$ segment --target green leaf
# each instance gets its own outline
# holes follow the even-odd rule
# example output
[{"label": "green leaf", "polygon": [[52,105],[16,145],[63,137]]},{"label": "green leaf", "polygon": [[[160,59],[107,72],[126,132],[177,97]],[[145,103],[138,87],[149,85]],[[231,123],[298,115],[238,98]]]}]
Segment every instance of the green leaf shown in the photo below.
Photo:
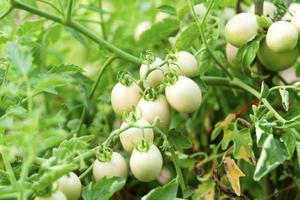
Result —
[{"label": "green leaf", "polygon": [[176,9],[174,7],[167,5],[161,5],[163,6],[159,6],[157,9],[161,12],[167,13],[172,15],[176,15],[177,13]]},{"label": "green leaf", "polygon": [[260,95],[260,99],[267,98],[268,97],[270,92],[269,91],[269,87],[263,82],[262,81]]},{"label": "green leaf", "polygon": [[36,94],[45,91],[45,92],[54,93],[52,92],[57,93],[52,89],[66,85],[66,84],[70,82],[64,77],[56,76],[49,76],[49,77],[42,79],[41,80],[35,87],[33,93]]},{"label": "green leaf", "polygon": [[296,144],[296,138],[294,134],[288,129],[286,129],[284,134],[283,134],[281,138],[284,143],[285,144],[289,154],[288,160],[289,158],[290,160],[295,150]]},{"label": "green leaf", "polygon": [[198,28],[197,23],[191,23],[180,32],[176,38],[175,47],[176,48],[179,50],[190,49],[194,43],[197,38],[199,38],[199,32]]},{"label": "green leaf", "polygon": [[213,195],[214,188],[215,184],[214,181],[209,179],[210,180],[205,181],[199,185],[198,184],[198,188],[195,191],[195,192],[192,197],[193,200],[206,199],[213,199],[213,196],[210,195]]},{"label": "green leaf", "polygon": [[162,40],[166,38],[178,30],[180,26],[180,22],[178,19],[174,18],[167,18],[162,21],[154,24],[151,28],[145,31],[141,36],[139,40],[139,44],[143,45],[145,47],[150,47],[154,45],[159,44]]},{"label": "green leaf", "polygon": [[79,8],[81,8],[91,11],[99,13],[109,13],[104,10],[95,5],[91,4],[81,4],[80,3]]},{"label": "green leaf", "polygon": [[266,139],[264,143],[263,148],[262,150],[255,169],[254,176],[253,175],[254,180],[258,181],[264,176],[281,164],[286,160],[289,158],[289,152],[287,148],[286,147],[285,143],[275,138],[274,138],[272,134],[270,134]]},{"label": "green leaf", "polygon": [[43,30],[44,20],[42,19],[38,20],[32,21],[25,21],[25,23],[21,25],[19,29],[18,30],[18,34],[22,36],[26,35],[30,35],[38,31],[39,31]]},{"label": "green leaf", "polygon": [[64,73],[69,72],[80,73],[84,72],[84,70],[78,66],[74,65],[75,64],[71,64],[65,65],[67,64],[60,64],[62,65],[52,67],[50,71],[53,73]]},{"label": "green leaf", "polygon": [[252,147],[252,140],[250,130],[249,128],[245,128],[241,130],[239,130],[235,129],[233,139],[234,146],[233,147],[233,155],[235,159],[242,159],[250,163],[251,163],[250,159],[248,158],[251,158],[253,154]]},{"label": "green leaf", "polygon": [[141,200],[175,200],[177,195],[178,188],[178,184],[177,179],[174,179],[167,184],[162,187],[158,187],[150,191],[147,195],[143,196]]},{"label": "green leaf", "polygon": [[113,177],[108,179],[105,177],[96,182],[94,185],[94,183],[90,183],[88,186],[84,187],[82,192],[82,196],[84,200],[110,200],[114,193],[115,193],[123,188],[126,182],[126,180],[125,178],[117,177]]},{"label": "green leaf", "polygon": [[189,138],[188,138],[180,132],[175,129],[171,129],[171,131],[170,129],[167,135],[169,142],[176,147],[180,149],[187,149],[191,147],[192,147],[192,143]]},{"label": "green leaf", "polygon": [[289,93],[286,89],[280,88],[279,91],[281,97],[282,103],[282,105],[286,112],[287,111],[289,110]]},{"label": "green leaf", "polygon": [[85,39],[81,34],[74,30],[68,27],[65,27],[65,30],[70,33],[71,33],[72,36],[84,46],[87,46]]},{"label": "green leaf", "polygon": [[7,45],[7,53],[8,59],[13,67],[14,67],[20,71],[23,75],[27,75],[27,74],[29,71],[32,64],[32,55],[31,55],[29,50],[24,47],[18,45],[18,44],[11,42],[10,41]]},{"label": "green leaf", "polygon": [[273,131],[273,127],[267,122],[269,121],[263,120],[259,121],[258,120],[255,124],[256,140],[258,147],[262,147],[265,141],[268,136],[268,135],[272,134]]}]

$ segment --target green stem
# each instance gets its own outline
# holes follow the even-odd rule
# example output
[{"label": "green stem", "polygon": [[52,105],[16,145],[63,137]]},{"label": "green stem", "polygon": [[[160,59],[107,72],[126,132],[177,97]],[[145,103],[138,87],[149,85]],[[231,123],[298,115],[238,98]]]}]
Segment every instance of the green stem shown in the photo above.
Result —
[{"label": "green stem", "polygon": [[176,172],[177,176],[178,176],[179,182],[182,192],[184,192],[186,188],[183,176],[181,169],[179,165],[178,159],[173,148],[174,147],[170,147],[169,149],[171,154],[171,158],[172,157]]},{"label": "green stem", "polygon": [[223,66],[222,62],[216,57],[213,51],[210,47],[210,46],[207,41],[207,39],[203,31],[203,27],[209,13],[214,3],[214,0],[211,0],[204,17],[203,18],[201,22],[200,21],[196,13],[195,12],[193,4],[193,0],[189,0],[190,4],[190,8],[192,12],[192,14],[198,26],[199,31],[200,33],[201,39],[207,50],[220,69],[231,79],[233,78],[233,77],[226,68],[226,66]]},{"label": "green stem", "polygon": [[[103,66],[99,71],[96,80],[93,85],[89,95],[89,99],[92,99],[94,96],[96,89],[97,89],[102,76],[106,68],[115,58],[114,56],[110,56],[105,62],[103,65]],[[83,124],[84,119],[86,114],[86,107],[84,106],[80,117],[80,121],[77,129],[76,134],[75,136],[80,133],[81,128]]]},{"label": "green stem", "polygon": [[67,13],[66,18],[66,23],[71,22],[72,18],[71,20],[72,16],[73,4],[73,0],[69,0],[68,3]]},{"label": "green stem", "polygon": [[5,13],[2,13],[4,14],[0,16],[0,20],[1,20],[11,13],[11,12],[13,9],[12,5]]},{"label": "green stem", "polygon": [[[0,146],[0,154],[2,155],[2,159],[6,170],[7,171],[10,182],[12,185],[16,184],[16,178],[13,171],[11,164],[9,160],[7,152],[5,148]],[[2,135],[1,133],[1,137],[2,139]]]},{"label": "green stem", "polygon": [[87,176],[92,170],[93,168],[93,164],[92,164],[83,172],[85,173],[82,173],[79,177],[80,181],[81,180]]},{"label": "green stem", "polygon": [[263,14],[263,8],[264,0],[254,0],[255,10],[255,14],[260,16],[261,15]]},{"label": "green stem", "polygon": [[[102,33],[103,38],[106,40],[107,40],[107,36],[106,32],[104,19],[103,14],[103,12],[98,13],[100,14],[100,22]],[[99,0],[99,7],[102,11],[102,0]]]},{"label": "green stem", "polygon": [[137,64],[141,64],[142,62],[139,58],[128,53],[120,49],[109,42],[99,37],[81,25],[76,22],[72,21],[67,22],[65,21],[61,18],[39,9],[26,4],[17,0],[11,0],[11,4],[12,8],[15,8],[27,11],[31,13],[48,19],[53,21],[64,25],[71,28],[80,33],[91,39],[93,41],[100,45],[102,45],[106,48],[112,52],[113,52],[118,56],[123,59]]}]

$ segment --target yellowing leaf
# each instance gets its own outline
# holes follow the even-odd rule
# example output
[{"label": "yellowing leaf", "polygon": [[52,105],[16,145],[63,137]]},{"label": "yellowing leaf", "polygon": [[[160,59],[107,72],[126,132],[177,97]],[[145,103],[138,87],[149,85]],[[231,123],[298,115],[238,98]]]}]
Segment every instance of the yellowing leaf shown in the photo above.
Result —
[{"label": "yellowing leaf", "polygon": [[230,183],[232,188],[237,196],[240,196],[240,186],[239,177],[244,176],[246,175],[239,169],[239,168],[236,164],[234,160],[228,157],[226,157],[223,162],[224,162],[224,168],[226,172],[227,177]]}]

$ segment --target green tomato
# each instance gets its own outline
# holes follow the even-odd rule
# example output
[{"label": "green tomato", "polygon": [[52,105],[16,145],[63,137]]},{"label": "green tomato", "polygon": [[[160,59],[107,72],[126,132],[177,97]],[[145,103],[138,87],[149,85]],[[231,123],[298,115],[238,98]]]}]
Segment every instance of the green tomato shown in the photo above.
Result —
[{"label": "green tomato", "polygon": [[291,23],[284,21],[277,21],[272,24],[269,28],[266,37],[266,42],[268,46],[272,51],[277,52],[283,52],[293,50],[296,46],[298,42],[298,34],[297,30]]},{"label": "green tomato", "polygon": [[258,25],[255,15],[250,13],[240,13],[233,17],[229,20],[225,27],[225,37],[227,41],[228,42],[234,46],[239,48],[245,44],[253,39],[254,39],[257,34],[259,26]]},{"label": "green tomato", "polygon": [[[277,10],[277,7],[275,6],[276,5],[268,1],[264,1],[263,8],[263,14],[264,16],[268,16],[272,18],[274,18],[275,14]],[[248,12],[254,14],[255,14],[255,8],[254,4],[252,4],[249,9]]]},{"label": "green tomato", "polygon": [[[146,128],[143,130],[142,128],[138,128],[132,127],[134,128],[130,128],[120,134],[120,140],[123,147],[127,152],[132,152],[132,151],[136,145],[140,144],[143,138],[143,134],[146,141],[151,143],[153,142],[154,134],[152,128]],[[135,121],[135,125],[140,126],[150,126],[150,124],[147,120],[143,119],[141,119],[136,122]],[[121,129],[128,126],[129,125],[125,122],[123,122],[121,126]]]},{"label": "green tomato", "polygon": [[280,71],[288,68],[296,62],[298,55],[298,49],[296,48],[292,49],[292,50],[281,53],[278,53],[271,50],[267,45],[265,41],[264,40],[261,44],[257,55],[262,64],[268,69],[272,71]]},{"label": "green tomato", "polygon": [[[166,65],[164,65],[159,68],[161,69],[157,69],[153,71],[147,76],[146,81],[147,86],[155,87],[162,83],[164,79],[164,70],[168,69]],[[142,64],[140,68],[139,74],[140,72],[140,76],[142,79],[145,75],[147,71],[148,67],[146,64]],[[150,69],[163,63],[163,60],[159,58],[156,58],[154,62],[149,65]]]},{"label": "green tomato", "polygon": [[150,100],[146,100],[143,98],[140,100],[137,106],[138,108],[142,113],[142,117],[151,123],[154,123],[155,119],[158,117],[160,118],[160,122],[159,127],[161,128],[165,128],[169,124],[170,118],[170,108],[165,97],[166,96],[160,95],[158,98],[152,101]]},{"label": "green tomato", "polygon": [[35,200],[67,200],[66,196],[61,191],[57,191],[53,193],[52,192],[51,196],[47,197],[35,197]]},{"label": "green tomato", "polygon": [[187,77],[183,76],[179,76],[177,82],[172,85],[170,85],[166,86],[165,91],[166,97],[168,102],[173,108],[179,112],[187,113],[191,113],[197,110],[200,106],[202,98],[202,94],[200,89],[198,85],[191,79]]},{"label": "green tomato", "polygon": [[58,190],[64,193],[68,200],[78,200],[80,197],[82,186],[82,185],[79,178],[75,173],[71,172],[67,175],[65,175],[58,179],[56,183],[57,183]]},{"label": "green tomato", "polygon": [[143,182],[149,182],[154,180],[158,177],[160,173],[162,168],[163,162],[162,156],[159,150],[156,146],[152,144],[149,148],[149,150],[144,152],[134,149],[130,158],[130,168],[134,176],[139,180]]},{"label": "green tomato", "polygon": [[113,109],[118,115],[122,115],[124,113],[122,112],[127,112],[131,111],[133,106],[136,106],[141,97],[140,91],[141,93],[141,91],[138,85],[134,83],[128,86],[122,85],[121,83],[117,83],[112,90],[111,95],[111,101]]},{"label": "green tomato", "polygon": [[115,176],[120,177],[127,178],[128,171],[127,164],[125,160],[122,155],[116,152],[113,152],[110,161],[103,162],[96,159],[93,165],[93,175],[96,181],[97,180],[101,179],[104,177],[110,178]]},{"label": "green tomato", "polygon": [[198,73],[198,63],[196,59],[191,53],[185,51],[181,51],[176,53],[176,61],[175,59],[174,64],[171,64],[170,67],[172,69],[179,75],[183,75],[189,77],[193,77],[197,75]]}]

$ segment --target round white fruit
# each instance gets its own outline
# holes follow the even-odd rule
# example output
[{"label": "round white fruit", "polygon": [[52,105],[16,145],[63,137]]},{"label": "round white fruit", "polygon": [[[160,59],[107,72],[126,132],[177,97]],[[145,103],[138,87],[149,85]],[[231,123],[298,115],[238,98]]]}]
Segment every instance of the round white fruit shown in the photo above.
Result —
[{"label": "round white fruit", "polygon": [[298,3],[291,3],[288,8],[288,9],[287,13],[283,16],[282,20],[286,20],[287,21],[291,20],[294,15],[298,12],[300,12],[300,4]]},{"label": "round white fruit", "polygon": [[202,97],[201,91],[198,85],[191,79],[187,77],[183,76],[179,76],[177,82],[172,85],[170,85],[166,86],[165,92],[168,103],[176,110],[180,112],[187,113],[191,113],[195,111],[199,108],[201,103]]},{"label": "round white fruit", "polygon": [[[164,65],[159,68],[161,69],[157,69],[148,74],[146,81],[147,86],[155,87],[162,83],[164,79],[164,69],[165,71],[167,67],[168,66]],[[140,68],[139,74],[140,72],[140,77],[142,78],[144,77],[146,73],[148,68],[147,64],[142,64]],[[149,69],[153,68],[154,67],[158,66],[163,63],[163,60],[159,58],[156,58],[154,62],[150,64]]]},{"label": "round white fruit", "polygon": [[194,5],[194,10],[197,16],[198,15],[200,17],[204,17],[204,16],[207,11],[207,9],[205,5],[203,4],[205,3],[199,3],[201,4]]},{"label": "round white fruit", "polygon": [[111,101],[113,109],[118,115],[122,115],[124,113],[122,112],[127,112],[131,111],[133,106],[136,106],[141,97],[140,91],[141,93],[141,91],[137,84],[133,83],[131,85],[127,86],[120,84],[122,83],[117,83],[112,90],[111,95]]},{"label": "round white fruit", "polygon": [[253,39],[254,39],[257,34],[259,26],[256,20],[256,16],[254,14],[248,13],[240,13],[233,17],[229,20],[225,27],[225,37],[227,41],[228,42],[233,45],[237,47],[241,47],[242,46]]},{"label": "round white fruit", "polygon": [[154,123],[155,119],[158,117],[160,118],[160,122],[159,127],[164,128],[169,124],[170,118],[170,109],[166,99],[165,96],[161,95],[158,98],[152,101],[150,100],[146,100],[143,98],[140,100],[137,106],[137,107],[142,113],[142,117],[151,123]]},{"label": "round white fruit", "polygon": [[237,58],[237,53],[238,55],[239,48],[238,48],[234,46],[229,43],[227,43],[225,49],[226,57],[228,62],[232,67],[236,67],[240,66],[236,58]]},{"label": "round white fruit", "polygon": [[[128,152],[132,152],[132,151],[136,145],[140,144],[143,138],[143,134],[146,141],[151,143],[153,142],[154,134],[152,128],[144,128],[144,132],[142,128],[138,128],[132,127],[134,128],[130,128],[120,134],[120,140],[124,149]],[[136,120],[135,125],[143,127],[150,126],[150,124],[147,120],[143,119],[141,119],[137,121]],[[121,129],[126,127],[129,125],[125,122],[123,122],[121,126]]]},{"label": "round white fruit", "polygon": [[114,176],[126,178],[128,173],[127,163],[126,162],[122,155],[116,152],[113,152],[110,161],[102,162],[96,159],[93,165],[93,175],[96,181],[104,177],[110,178]]},{"label": "round white fruit", "polygon": [[300,12],[297,12],[292,18],[291,20],[291,24],[294,25],[294,26],[297,30],[299,35],[300,33]]},{"label": "round white fruit", "polygon": [[175,70],[178,75],[183,75],[189,77],[193,77],[197,75],[198,73],[198,63],[196,59],[191,53],[184,51],[180,51],[176,53],[176,60],[170,66],[171,69]]},{"label": "round white fruit", "polygon": [[58,190],[64,193],[68,200],[78,200],[80,197],[82,186],[81,182],[79,178],[75,173],[71,172],[67,175],[65,175],[63,176],[57,180],[57,184]]},{"label": "round white fruit", "polygon": [[145,152],[142,152],[136,149],[134,149],[130,158],[130,168],[134,176],[139,180],[143,182],[149,182],[155,180],[159,175],[161,171],[163,162],[162,156],[159,150],[156,146],[152,144],[149,148],[149,150]]},{"label": "round white fruit", "polygon": [[266,37],[266,42],[268,46],[272,51],[277,52],[282,52],[289,51],[295,48],[297,44],[298,40],[298,34],[297,30],[291,23],[284,21],[277,21],[272,24],[269,28]]}]

